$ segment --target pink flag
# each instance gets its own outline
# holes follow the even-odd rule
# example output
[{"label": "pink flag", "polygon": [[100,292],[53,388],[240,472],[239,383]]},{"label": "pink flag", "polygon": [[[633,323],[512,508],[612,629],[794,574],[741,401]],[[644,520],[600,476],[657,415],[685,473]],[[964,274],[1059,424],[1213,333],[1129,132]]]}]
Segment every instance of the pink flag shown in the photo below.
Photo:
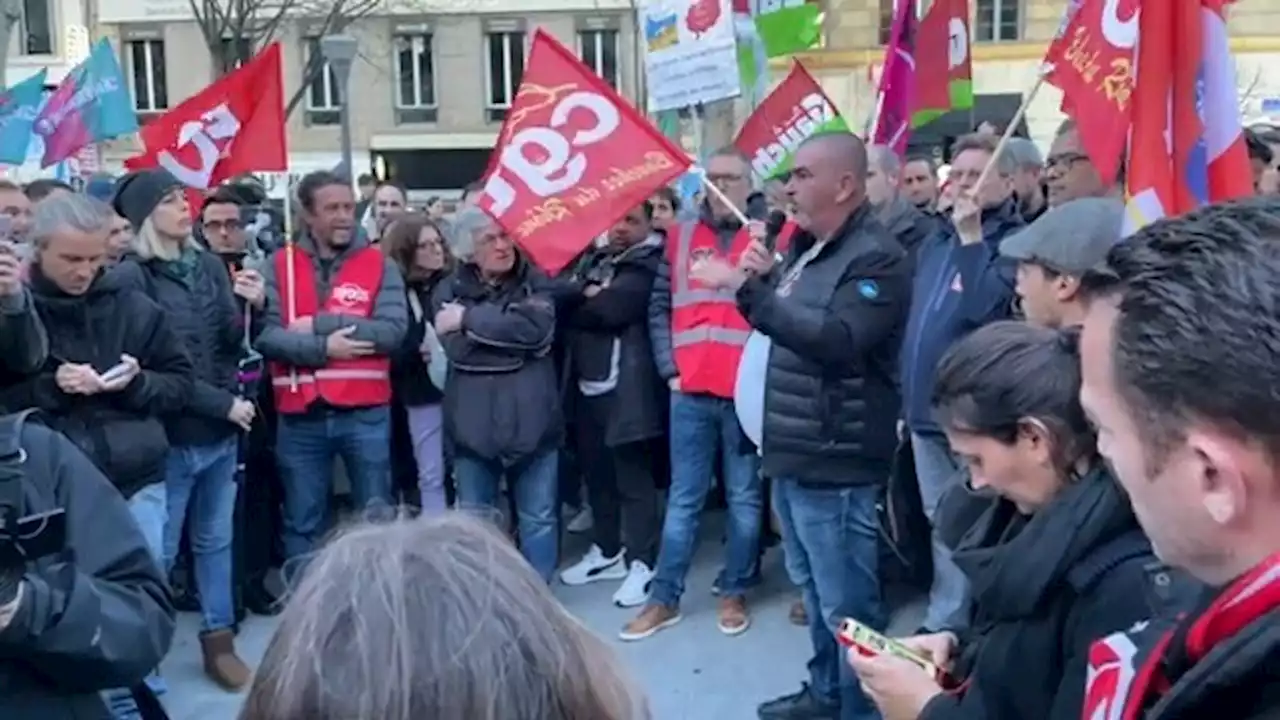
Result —
[{"label": "pink flag", "polygon": [[886,50],[877,98],[876,114],[873,120],[872,142],[890,147],[899,155],[905,154],[909,133],[915,83],[916,69],[914,55],[917,27],[914,0],[896,0],[892,30]]}]

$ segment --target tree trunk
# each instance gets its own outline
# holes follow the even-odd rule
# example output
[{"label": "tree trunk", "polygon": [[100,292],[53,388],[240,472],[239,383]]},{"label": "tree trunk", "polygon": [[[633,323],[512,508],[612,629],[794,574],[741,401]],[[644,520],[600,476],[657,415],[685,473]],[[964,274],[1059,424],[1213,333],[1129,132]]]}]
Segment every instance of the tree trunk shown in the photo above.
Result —
[{"label": "tree trunk", "polygon": [[6,80],[7,64],[12,44],[14,34],[19,28],[21,21],[21,0],[0,0],[0,88],[7,88]]}]

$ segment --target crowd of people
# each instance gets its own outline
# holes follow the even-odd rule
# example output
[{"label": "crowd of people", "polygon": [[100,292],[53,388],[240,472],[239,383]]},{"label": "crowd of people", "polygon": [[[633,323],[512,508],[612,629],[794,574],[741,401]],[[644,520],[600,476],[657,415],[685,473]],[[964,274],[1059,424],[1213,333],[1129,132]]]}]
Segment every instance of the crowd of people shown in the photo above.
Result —
[{"label": "crowd of people", "polygon": [[[637,612],[617,636],[632,643],[675,628],[708,501],[720,487],[726,509],[715,624],[729,637],[749,632],[762,554],[776,535],[814,653],[799,691],[760,702],[762,720],[1270,716],[1278,711],[1280,537],[1270,519],[1280,507],[1279,430],[1280,203],[1265,197],[1214,206],[1122,236],[1121,189],[1099,177],[1068,121],[1043,156],[1033,141],[976,133],[955,142],[945,183],[932,159],[899,156],[845,133],[820,134],[799,146],[789,175],[755,188],[749,160],[731,148],[710,153],[703,170],[719,191],[685,208],[670,189],[629,210],[563,274],[544,274],[468,193],[450,218],[438,199],[416,212],[402,187],[311,172],[294,189],[299,227],[286,244],[259,217],[265,197],[249,179],[221,186],[191,209],[187,190],[166,170],[139,171],[81,192],[54,183],[0,184],[0,214],[10,219],[0,258],[0,409],[0,556],[0,716],[161,717],[164,680],[154,671],[170,648],[176,606],[200,611],[202,664],[211,681],[232,692],[252,685],[241,717],[253,720],[646,718],[647,703],[611,650],[558,608],[552,586],[613,582],[613,603]],[[892,654],[846,653],[839,630],[846,617],[884,631],[894,610],[884,596],[890,564],[912,554],[930,570],[922,627],[900,642],[941,669],[935,676]],[[734,383],[752,335],[769,339],[759,433],[743,428]],[[284,615],[257,674],[235,648],[243,612]],[[927,531],[914,538],[884,528],[899,494],[917,495]],[[1273,141],[1250,135],[1260,194],[1274,181]],[[592,540],[583,557],[563,557],[561,536],[573,524]],[[281,565],[289,597],[274,597],[265,578]],[[334,499],[339,461],[351,492]],[[329,535],[344,513],[353,529]]]}]

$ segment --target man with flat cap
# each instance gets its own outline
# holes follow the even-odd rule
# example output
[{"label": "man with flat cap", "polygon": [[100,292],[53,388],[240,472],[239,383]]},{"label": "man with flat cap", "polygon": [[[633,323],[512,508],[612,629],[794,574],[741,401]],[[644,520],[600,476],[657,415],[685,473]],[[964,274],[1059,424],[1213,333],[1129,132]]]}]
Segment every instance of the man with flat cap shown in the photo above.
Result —
[{"label": "man with flat cap", "polygon": [[1055,328],[1081,325],[1087,309],[1089,276],[1099,271],[1104,264],[1107,253],[1121,238],[1124,203],[1118,199],[1089,197],[1077,199],[1052,208],[1023,230],[1003,240],[1000,246],[1001,255],[1017,262],[1015,291],[1025,319],[1030,323]]}]

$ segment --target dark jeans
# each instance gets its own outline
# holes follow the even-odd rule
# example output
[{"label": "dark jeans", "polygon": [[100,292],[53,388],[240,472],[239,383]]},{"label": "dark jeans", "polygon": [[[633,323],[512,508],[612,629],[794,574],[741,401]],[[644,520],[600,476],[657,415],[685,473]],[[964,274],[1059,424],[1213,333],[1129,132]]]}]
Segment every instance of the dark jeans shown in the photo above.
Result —
[{"label": "dark jeans", "polygon": [[291,581],[298,568],[292,564],[312,552],[327,529],[336,458],[341,458],[351,485],[353,505],[358,511],[376,505],[388,505],[391,499],[390,418],[388,406],[352,410],[328,408],[313,411],[304,415],[280,415],[278,419],[276,457],[284,490],[283,541]]},{"label": "dark jeans", "polygon": [[513,467],[504,467],[497,461],[478,458],[459,450],[454,460],[459,508],[487,515],[490,520],[497,511],[501,479],[506,478],[515,508],[521,551],[534,570],[549,583],[558,563],[558,453],[555,449],[527,458]]},{"label": "dark jeans", "polygon": [[700,516],[712,485],[713,458],[718,451],[724,458],[723,480],[729,505],[725,562],[720,589],[723,597],[743,596],[757,559],[761,528],[762,499],[758,457],[745,441],[735,413],[732,400],[706,395],[676,393],[671,394],[671,422],[670,449],[672,475],[656,573],[652,588],[653,602],[676,607],[684,591],[684,581],[695,553]]},{"label": "dark jeans", "polygon": [[824,487],[802,486],[792,478],[773,479],[773,506],[780,519],[787,571],[793,583],[802,589],[814,655],[808,664],[813,694],[840,709],[840,720],[870,720],[879,716],[873,704],[865,697],[834,635],[841,621],[848,616],[882,632],[887,624],[881,602],[878,572],[877,502],[881,492],[880,486]]},{"label": "dark jeans", "polygon": [[658,539],[660,531],[657,494],[650,456],[652,442],[640,441],[611,447],[607,445],[604,434],[614,405],[612,396],[579,399],[578,453],[584,472],[589,503],[593,511],[593,539],[606,557],[615,557],[625,544],[628,564],[637,559],[652,568],[656,565]]}]

